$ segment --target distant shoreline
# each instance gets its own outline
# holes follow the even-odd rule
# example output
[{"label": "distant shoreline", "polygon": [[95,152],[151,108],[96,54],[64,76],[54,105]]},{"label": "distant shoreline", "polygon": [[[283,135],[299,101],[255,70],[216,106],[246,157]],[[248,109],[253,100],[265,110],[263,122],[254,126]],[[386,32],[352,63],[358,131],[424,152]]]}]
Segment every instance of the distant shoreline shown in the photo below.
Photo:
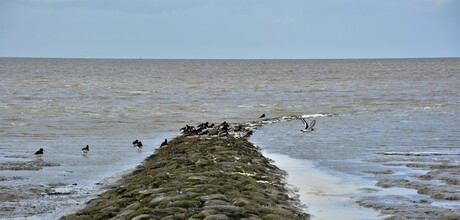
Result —
[{"label": "distant shoreline", "polygon": [[68,60],[124,60],[161,61],[244,61],[306,61],[342,61],[377,60],[434,60],[453,60],[460,59],[460,57],[403,57],[399,58],[395,57],[389,58],[146,58],[142,57],[132,58],[93,58],[85,57],[87,58],[79,57],[0,57],[0,59],[45,59]]}]

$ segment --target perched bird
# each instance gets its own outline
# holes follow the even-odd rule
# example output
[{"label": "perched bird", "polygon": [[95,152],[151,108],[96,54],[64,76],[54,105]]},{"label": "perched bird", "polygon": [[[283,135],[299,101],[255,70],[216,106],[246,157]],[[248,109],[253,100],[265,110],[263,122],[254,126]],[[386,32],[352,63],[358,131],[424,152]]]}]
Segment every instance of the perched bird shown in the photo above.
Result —
[{"label": "perched bird", "polygon": [[253,133],[253,131],[251,130],[245,134],[244,137],[250,137]]},{"label": "perched bird", "polygon": [[208,128],[209,124],[209,122],[204,122],[206,123],[202,123],[197,126],[198,129],[203,129]]},{"label": "perched bird", "polygon": [[166,138],[161,144],[160,147],[167,146],[168,145],[167,140]]},{"label": "perched bird", "polygon": [[313,120],[310,124],[310,126],[307,122],[303,117],[300,117],[305,126],[304,129],[300,130],[303,132],[310,132],[314,131],[314,128],[313,128],[316,122],[316,119]]},{"label": "perched bird", "polygon": [[199,132],[198,135],[200,136],[204,135],[209,134],[209,130],[207,128],[206,130]]},{"label": "perched bird", "polygon": [[133,146],[138,146],[136,145],[140,142],[136,139],[137,140],[133,141],[132,145],[133,143]]},{"label": "perched bird", "polygon": [[230,133],[226,130],[221,130],[223,131],[219,131],[218,136],[219,137],[227,137],[229,134]]},{"label": "perched bird", "polygon": [[142,142],[141,141],[137,141],[139,142],[136,144],[136,146],[138,150],[139,152],[143,146]]},{"label": "perched bird", "polygon": [[182,131],[182,133],[183,133],[189,130],[190,128],[191,127],[187,124],[187,125],[179,130]]},{"label": "perched bird", "polygon": [[83,156],[87,156],[87,154],[89,151],[89,145],[86,145],[86,147],[82,148]]},{"label": "perched bird", "polygon": [[43,147],[42,149],[41,147],[39,150],[35,152],[35,156],[36,155],[38,159],[42,159],[41,158],[44,153]]},{"label": "perched bird", "polygon": [[228,129],[230,125],[225,121],[224,122],[220,124],[219,129],[222,130],[228,130]]},{"label": "perched bird", "polygon": [[265,118],[265,114],[263,114],[258,118]]}]

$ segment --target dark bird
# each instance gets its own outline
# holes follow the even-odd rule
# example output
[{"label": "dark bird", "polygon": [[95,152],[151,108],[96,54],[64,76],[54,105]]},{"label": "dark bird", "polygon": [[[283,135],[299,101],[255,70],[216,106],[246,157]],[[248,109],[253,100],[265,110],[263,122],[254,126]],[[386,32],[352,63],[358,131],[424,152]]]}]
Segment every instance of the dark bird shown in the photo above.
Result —
[{"label": "dark bird", "polygon": [[83,156],[87,156],[87,154],[89,151],[89,145],[86,145],[86,147],[82,148]]},{"label": "dark bird", "polygon": [[136,138],[135,142],[134,140],[132,144],[135,146],[137,146],[137,145],[139,142]]},{"label": "dark bird", "polygon": [[161,143],[160,147],[167,146],[168,144],[167,139],[166,139]]},{"label": "dark bird", "polygon": [[253,131],[251,130],[245,134],[244,137],[250,137],[253,133]]},{"label": "dark bird", "polygon": [[307,122],[303,117],[300,117],[305,126],[304,129],[300,130],[303,132],[310,132],[314,131],[314,128],[313,128],[316,122],[316,119],[313,120],[310,124],[310,126]]},{"label": "dark bird", "polygon": [[142,142],[140,141],[139,140],[136,146],[138,150],[139,152],[143,146]]},{"label": "dark bird", "polygon": [[190,128],[190,127],[188,124],[179,130],[183,133],[189,130]]},{"label": "dark bird", "polygon": [[41,159],[41,158],[44,153],[44,152],[43,148],[40,148],[39,150],[35,152],[35,154],[37,157],[37,158]]},{"label": "dark bird", "polygon": [[202,123],[197,126],[198,129],[204,129],[208,128],[209,124],[209,122],[204,122],[206,123]]},{"label": "dark bird", "polygon": [[220,124],[219,129],[222,130],[228,130],[228,129],[230,125],[225,121],[224,122]]},{"label": "dark bird", "polygon": [[258,118],[265,118],[265,114],[263,114]]},{"label": "dark bird", "polygon": [[219,131],[218,136],[219,137],[227,137],[229,134],[227,130],[222,130],[224,131]]}]

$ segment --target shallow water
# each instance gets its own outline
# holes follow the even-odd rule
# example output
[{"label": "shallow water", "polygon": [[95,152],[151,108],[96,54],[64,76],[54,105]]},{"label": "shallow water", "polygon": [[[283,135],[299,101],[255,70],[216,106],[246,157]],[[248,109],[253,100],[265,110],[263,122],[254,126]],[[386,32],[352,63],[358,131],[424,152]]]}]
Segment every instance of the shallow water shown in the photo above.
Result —
[{"label": "shallow water", "polygon": [[374,219],[379,219],[379,214],[373,210],[361,207],[356,204],[356,197],[365,195],[358,189],[369,186],[371,181],[361,179],[356,177],[351,179],[348,175],[346,179],[343,174],[337,177],[317,168],[311,161],[296,159],[283,155],[264,152],[264,155],[274,160],[276,165],[289,173],[287,182],[299,196],[301,202],[306,205],[304,208],[305,212],[310,214],[312,219],[353,219],[357,220]]},{"label": "shallow water", "polygon": [[[406,178],[428,171],[401,166],[388,166],[388,163],[407,163],[415,158],[416,162],[459,164],[459,93],[460,59],[347,60],[121,60],[0,58],[0,162],[25,161],[35,160],[33,153],[41,147],[46,150],[42,161],[60,164],[37,171],[22,171],[0,170],[0,176],[5,177],[0,186],[17,187],[31,184],[47,186],[51,183],[59,182],[79,193],[72,205],[81,204],[99,190],[95,184],[105,178],[135,167],[160,144],[163,139],[174,137],[181,126],[206,122],[244,122],[256,120],[264,112],[270,118],[292,115],[317,116],[316,133],[301,134],[302,123],[298,120],[267,124],[257,131],[252,140],[268,152],[281,154],[307,161],[334,178],[343,178],[350,175],[376,182],[382,177],[365,171],[393,170],[392,176]],[[54,209],[32,212],[28,213],[16,208],[0,217],[10,217],[52,215]],[[130,143],[135,139],[143,140],[145,147],[140,153]],[[0,207],[19,207],[24,201],[9,203],[1,201]],[[39,197],[42,201],[63,201],[58,196]],[[82,157],[81,150],[87,144],[91,145],[88,157]],[[443,207],[451,207],[450,201],[431,201]],[[413,155],[428,152],[424,157]],[[30,204],[34,206],[36,198]]]},{"label": "shallow water", "polygon": [[[301,201],[308,206],[307,212],[312,214],[312,219],[372,219],[383,218],[389,215],[374,213],[370,210],[358,206],[356,202],[367,199],[384,201],[373,206],[380,207],[385,203],[406,205],[408,200],[414,203],[421,203],[431,209],[446,208],[454,211],[456,215],[460,214],[460,206],[456,200],[434,199],[427,195],[420,194],[407,183],[404,187],[396,185],[390,188],[376,186],[378,181],[386,182],[394,179],[398,180],[403,179],[411,182],[424,184],[425,189],[435,190],[439,187],[459,195],[460,189],[459,184],[450,184],[435,179],[431,180],[422,180],[416,177],[427,173],[432,169],[425,167],[407,167],[402,165],[394,166],[390,164],[440,164],[456,166],[454,177],[458,180],[460,149],[455,146],[455,142],[449,143],[427,140],[434,137],[422,136],[420,142],[424,145],[416,146],[418,135],[405,131],[404,135],[412,137],[410,142],[404,139],[390,137],[399,133],[398,129],[408,129],[403,126],[394,128],[395,132],[369,131],[371,128],[363,129],[359,127],[366,125],[377,128],[364,119],[356,119],[366,117],[361,114],[350,115],[324,115],[324,117],[316,117],[316,131],[309,133],[304,133],[299,130],[303,125],[300,120],[287,121],[268,124],[259,129],[250,139],[262,148],[267,156],[273,158],[281,169],[285,169],[289,174],[288,182],[299,190]],[[385,127],[392,123],[390,113],[380,124]],[[382,143],[381,139],[375,138],[388,135],[387,139]],[[345,124],[350,126],[346,129],[340,128]],[[454,127],[444,127],[455,131]],[[410,215],[418,215],[415,210]],[[344,121],[355,121],[356,123],[348,123]],[[419,132],[417,128],[411,132]]]}]

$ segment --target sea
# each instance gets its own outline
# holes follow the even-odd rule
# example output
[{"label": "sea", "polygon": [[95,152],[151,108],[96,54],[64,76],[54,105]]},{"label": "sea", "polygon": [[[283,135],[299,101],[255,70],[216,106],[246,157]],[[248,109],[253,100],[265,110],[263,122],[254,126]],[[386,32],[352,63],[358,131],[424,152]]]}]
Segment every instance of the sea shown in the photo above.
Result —
[{"label": "sea", "polygon": [[[256,128],[253,136],[249,140],[261,148],[263,153],[274,160],[275,164],[288,172],[287,183],[314,219],[377,219],[386,217],[385,208],[421,203],[426,210],[439,209],[459,213],[460,186],[458,182],[460,161],[460,58],[404,59],[288,60],[194,60],[94,59],[0,58],[0,192],[20,192],[17,196],[0,196],[0,219],[54,219],[77,210],[104,190],[105,183],[113,181],[136,167],[159,146],[162,141],[179,135],[181,127],[205,122],[216,123],[242,123],[259,122],[263,125]],[[403,179],[429,188],[439,186],[450,189],[449,199],[429,195],[410,186],[398,184],[389,186],[382,183]],[[435,169],[415,164],[443,164],[455,170],[442,174],[455,181],[416,178]],[[303,117],[309,122],[316,119],[315,132],[302,133],[303,124],[299,117]],[[24,169],[25,165],[37,159],[49,165],[37,170]],[[366,198],[384,201],[383,205],[367,206],[357,202]],[[132,142],[137,139],[144,143],[141,151],[132,146]],[[33,154],[41,147],[45,150],[40,160]],[[87,145],[91,148],[88,155],[83,157],[81,149]],[[265,118],[259,119],[260,114],[266,114]]]}]

